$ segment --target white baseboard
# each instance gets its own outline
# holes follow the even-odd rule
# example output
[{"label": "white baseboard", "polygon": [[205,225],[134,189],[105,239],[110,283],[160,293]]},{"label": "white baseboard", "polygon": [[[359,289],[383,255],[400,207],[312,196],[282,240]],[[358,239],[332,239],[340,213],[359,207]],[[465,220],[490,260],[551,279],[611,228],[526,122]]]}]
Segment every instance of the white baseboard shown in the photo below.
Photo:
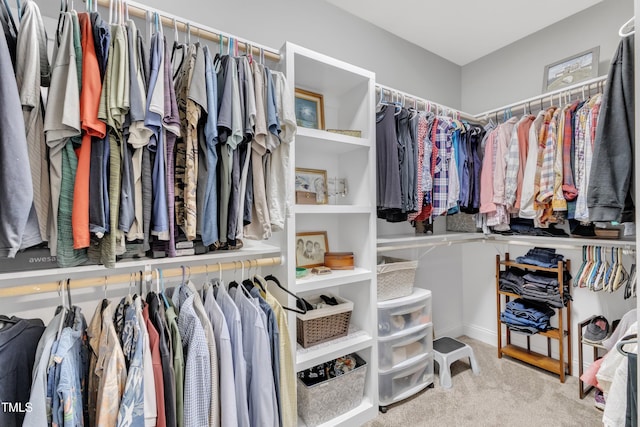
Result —
[{"label": "white baseboard", "polygon": [[451,327],[450,327],[443,329],[436,329],[435,332],[435,337],[438,338],[446,336],[454,338],[456,338],[462,335],[464,335],[464,329],[462,324]]},{"label": "white baseboard", "polygon": [[492,346],[497,347],[497,336],[495,331],[486,328],[471,324],[464,324],[463,331],[465,335],[473,339],[475,339]]}]

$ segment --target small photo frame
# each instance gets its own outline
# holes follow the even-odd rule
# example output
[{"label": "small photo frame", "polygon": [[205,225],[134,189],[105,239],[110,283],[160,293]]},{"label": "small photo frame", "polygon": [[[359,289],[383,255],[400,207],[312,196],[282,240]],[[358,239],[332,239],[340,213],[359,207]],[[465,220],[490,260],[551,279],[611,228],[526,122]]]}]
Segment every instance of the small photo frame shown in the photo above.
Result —
[{"label": "small photo frame", "polygon": [[295,190],[297,195],[299,192],[306,193],[315,193],[315,204],[328,204],[327,185],[327,174],[326,170],[322,170],[301,168],[295,168]]},{"label": "small photo frame", "polygon": [[301,232],[296,234],[296,267],[310,268],[324,265],[324,254],[329,251],[328,240],[326,231],[316,231],[312,232]]},{"label": "small photo frame", "polygon": [[296,87],[295,92],[295,107],[296,121],[298,126],[308,128],[323,130],[325,126],[324,119],[324,108],[323,95],[302,89]]},{"label": "small photo frame", "polygon": [[545,66],[543,84],[543,93],[561,89],[565,87],[571,86],[598,76],[599,56],[599,46],[582,52]]}]

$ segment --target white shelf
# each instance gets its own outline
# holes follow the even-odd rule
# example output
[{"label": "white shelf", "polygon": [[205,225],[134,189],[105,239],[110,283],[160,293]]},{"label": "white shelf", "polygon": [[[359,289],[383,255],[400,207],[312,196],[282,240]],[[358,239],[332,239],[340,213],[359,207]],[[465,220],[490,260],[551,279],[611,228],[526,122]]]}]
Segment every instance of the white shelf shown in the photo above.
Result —
[{"label": "white shelf", "polygon": [[295,213],[298,214],[368,214],[372,213],[372,207],[364,205],[332,205],[328,204],[312,205],[297,205],[295,207]]},{"label": "white shelf", "polygon": [[348,284],[360,281],[371,280],[373,276],[372,270],[357,267],[352,270],[333,270],[331,274],[323,275],[309,275],[303,278],[296,280],[294,292],[296,293],[316,291],[321,289]]},{"label": "white shelf", "polygon": [[148,265],[152,268],[170,268],[183,265],[187,266],[200,265],[208,263],[226,262],[232,260],[242,260],[252,258],[270,256],[280,256],[282,251],[279,247],[259,242],[247,242],[243,248],[238,250],[216,251],[200,255],[158,259],[148,258],[130,259],[118,261],[114,268],[107,268],[102,265],[86,265],[75,267],[25,271],[0,274],[0,287],[7,286],[17,286],[57,280],[68,277],[79,278],[118,274],[143,269]]},{"label": "white shelf", "polygon": [[[364,397],[360,405],[353,409],[318,426],[318,427],[341,426],[350,427],[363,424],[374,417],[378,409],[367,397]],[[308,427],[300,417],[298,421],[298,427]]]},{"label": "white shelf", "polygon": [[308,150],[312,151],[321,149],[336,154],[341,154],[358,149],[366,149],[372,147],[369,139],[329,132],[322,130],[308,128],[298,127],[296,138],[296,143],[297,149],[305,152]]},{"label": "white shelf", "polygon": [[303,348],[297,343],[296,360],[296,373],[324,362],[329,361],[348,354],[360,351],[366,348],[371,347],[373,343],[373,339],[366,331],[350,329],[349,334],[345,336],[307,348]]}]

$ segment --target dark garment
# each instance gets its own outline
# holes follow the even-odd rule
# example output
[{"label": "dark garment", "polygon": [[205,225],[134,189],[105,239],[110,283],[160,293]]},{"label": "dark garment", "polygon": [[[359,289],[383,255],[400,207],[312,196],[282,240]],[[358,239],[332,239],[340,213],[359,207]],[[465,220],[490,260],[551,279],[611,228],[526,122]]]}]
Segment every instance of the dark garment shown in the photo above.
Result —
[{"label": "dark garment", "polygon": [[18,31],[16,25],[10,10],[7,9],[4,2],[0,2],[0,23],[3,29],[11,61],[12,66],[15,70],[16,58],[17,33]]},{"label": "dark garment", "polygon": [[409,115],[407,110],[403,108],[397,116],[395,116],[396,120],[397,144],[398,155],[400,170],[401,207],[402,211],[406,213],[409,204],[408,193],[410,191],[409,184],[410,166],[412,153],[411,144],[411,139],[409,133]]},{"label": "dark garment", "polygon": [[[107,137],[103,138],[92,137],[91,148],[89,184],[89,214],[90,232],[102,236],[104,233],[109,231],[109,210],[107,169],[110,153],[110,149]],[[91,13],[91,26],[94,38],[94,47],[102,80],[105,74],[111,37],[109,27],[99,14],[100,13]]]},{"label": "dark garment", "polygon": [[167,196],[168,216],[169,240],[166,244],[168,257],[176,257],[175,239],[176,235],[175,230],[175,160],[175,148],[180,126],[180,120],[174,84],[170,84],[172,75],[171,69],[172,63],[166,59],[170,57],[169,50],[169,46],[165,39],[165,50],[164,75],[165,81],[164,102],[165,114],[163,118],[163,124],[166,129],[165,136],[167,155],[166,180]]},{"label": "dark garment", "polygon": [[142,167],[143,213],[143,226],[144,234],[143,249],[145,252],[150,250],[150,245],[149,241],[152,209],[152,165],[151,153],[146,145],[143,149]]},{"label": "dark garment", "polygon": [[637,375],[637,354],[633,353],[628,353],[628,369],[627,392],[626,420],[625,427],[638,427],[638,416],[637,393],[638,376]]},{"label": "dark garment", "polygon": [[149,308],[149,317],[153,325],[158,332],[159,336],[159,344],[163,377],[163,381],[166,423],[167,427],[176,425],[176,402],[175,398],[176,394],[175,374],[173,366],[173,354],[171,350],[171,336],[166,321],[166,316],[164,309],[157,294],[152,292],[147,295],[147,301]]},{"label": "dark garment", "polygon": [[43,322],[38,319],[22,319],[11,317],[17,322],[13,324],[7,323],[0,331],[0,365],[2,369],[0,375],[0,402],[7,402],[20,405],[16,411],[0,410],[0,427],[21,427],[24,419],[26,404],[29,400],[32,380],[32,372],[36,354],[36,348],[45,328]]},{"label": "dark garment", "polygon": [[[231,183],[231,191],[229,203],[228,230],[227,228],[227,240],[230,246],[236,246],[236,235],[238,219],[238,213],[240,206],[240,180],[241,176],[240,155],[240,148],[233,150],[232,158]],[[243,143],[242,145],[247,145]]]},{"label": "dark garment", "polygon": [[108,54],[111,37],[110,30],[108,24],[101,18],[100,14],[96,12],[91,12],[91,26],[93,31],[95,50],[101,75],[101,79],[104,79],[108,58]]},{"label": "dark garment", "polygon": [[593,222],[600,221],[604,222],[615,221],[619,222],[634,221],[634,187],[633,183],[634,169],[635,124],[634,87],[634,37],[623,37],[612,60],[602,100],[594,143],[593,161],[590,173],[587,200],[590,220]]},{"label": "dark garment", "polygon": [[394,110],[385,104],[376,116],[376,145],[377,191],[376,202],[379,210],[394,209],[402,209],[400,171],[400,162],[397,148],[398,142],[395,123]]}]

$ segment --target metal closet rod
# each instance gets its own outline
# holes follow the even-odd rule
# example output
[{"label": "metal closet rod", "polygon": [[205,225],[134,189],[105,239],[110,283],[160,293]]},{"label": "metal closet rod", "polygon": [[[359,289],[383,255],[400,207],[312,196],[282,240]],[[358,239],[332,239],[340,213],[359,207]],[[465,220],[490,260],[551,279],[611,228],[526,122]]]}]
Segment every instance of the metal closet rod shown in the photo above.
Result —
[{"label": "metal closet rod", "polygon": [[[183,275],[185,271],[189,274],[197,274],[214,273],[224,270],[229,270],[243,268],[254,268],[281,265],[283,261],[282,256],[264,258],[233,261],[234,262],[214,263],[190,267],[181,267],[165,269],[158,267],[155,268],[162,271],[163,277],[178,277]],[[135,273],[125,273],[127,274],[107,275],[103,275],[90,278],[78,279],[70,279],[70,289],[77,289],[95,287],[103,287],[114,284],[131,283],[132,277]],[[60,281],[12,287],[0,289],[0,298],[7,297],[12,297],[37,294],[52,292],[57,292],[60,288]],[[148,277],[155,278],[155,270],[147,270],[142,272]]]},{"label": "metal closet rod", "polygon": [[540,101],[544,102],[545,99],[549,97],[552,102],[554,96],[558,95],[571,94],[578,92],[591,87],[591,85],[598,84],[607,80],[607,75],[605,75],[582,82],[563,88],[552,91],[536,96],[510,104],[480,113],[474,116],[475,120],[484,119],[493,114],[503,112],[507,110],[517,110],[524,109],[524,107],[535,102]]},{"label": "metal closet rod", "polygon": [[390,93],[390,95],[395,94],[401,97],[405,100],[409,99],[409,100],[424,104],[426,109],[426,105],[431,105],[441,110],[455,113],[460,116],[461,119],[469,120],[474,122],[478,121],[476,117],[472,115],[450,107],[431,101],[427,100],[405,92],[380,84],[376,83],[376,91],[386,91]]},{"label": "metal closet rod", "polygon": [[[218,43],[221,38],[228,43],[230,39],[238,40],[238,48],[247,52],[251,46],[252,54],[259,54],[262,48],[265,57],[275,61],[280,61],[281,57],[278,50],[238,38],[234,36],[204,25],[192,22],[185,18],[179,17],[170,13],[132,1],[127,1],[126,5],[129,15],[139,17],[137,18],[146,19],[146,11],[157,12],[161,20],[161,24],[166,28],[174,29],[174,21],[178,30],[187,33],[188,29],[187,23],[189,23],[191,33],[198,37]],[[110,0],[97,0],[98,5],[108,9],[110,4]]]}]

